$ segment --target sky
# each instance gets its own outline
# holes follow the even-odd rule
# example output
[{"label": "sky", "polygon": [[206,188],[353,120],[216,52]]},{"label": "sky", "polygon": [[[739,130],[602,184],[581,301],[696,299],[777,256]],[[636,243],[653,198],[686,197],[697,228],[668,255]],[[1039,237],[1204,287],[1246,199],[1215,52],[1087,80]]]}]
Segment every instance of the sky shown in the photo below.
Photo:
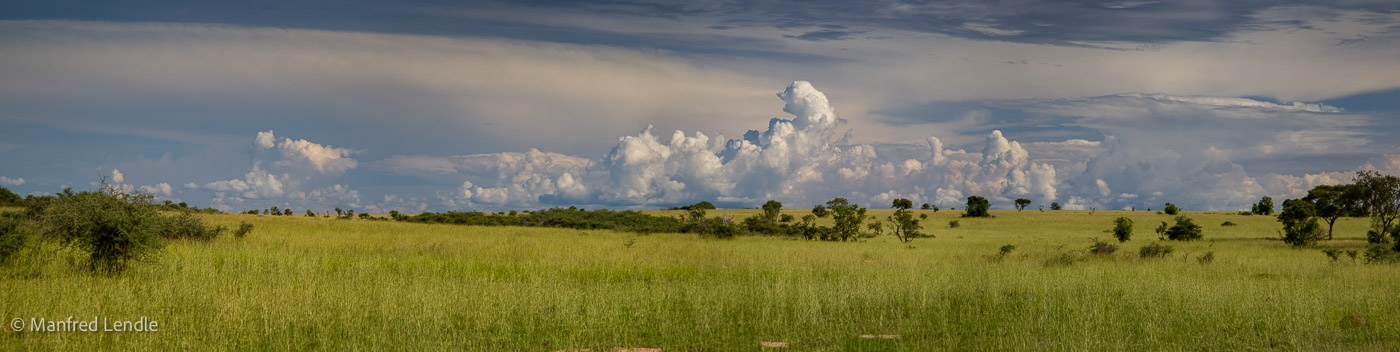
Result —
[{"label": "sky", "polygon": [[994,209],[1008,209],[1016,198],[1032,199],[1031,209],[1059,202],[1069,209],[1160,209],[1168,201],[1188,210],[1247,210],[1262,197],[1299,198],[1316,185],[1347,183],[1359,169],[1400,175],[1400,3],[1393,1],[754,1],[100,1],[0,1],[0,185],[24,195],[95,189],[99,180],[162,199],[231,211],[277,207],[325,213],[337,207],[361,212],[538,209],[559,206],[649,210],[706,201],[725,207],[755,207],[770,199],[804,209],[838,196],[871,208],[887,208],[895,198],[960,209],[973,194],[990,199]]}]

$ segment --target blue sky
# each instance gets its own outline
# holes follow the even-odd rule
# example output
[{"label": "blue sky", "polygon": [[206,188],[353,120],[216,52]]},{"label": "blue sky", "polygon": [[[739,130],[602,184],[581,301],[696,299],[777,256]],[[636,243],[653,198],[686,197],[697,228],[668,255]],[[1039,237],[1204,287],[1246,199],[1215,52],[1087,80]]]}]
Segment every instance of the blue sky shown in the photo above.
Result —
[{"label": "blue sky", "polygon": [[99,177],[167,199],[235,211],[273,206],[321,212],[337,207],[373,212],[530,209],[558,206],[658,208],[704,200],[748,208],[773,198],[803,208],[840,195],[866,206],[886,207],[894,197],[960,208],[967,195],[987,196],[996,208],[1008,208],[1016,197],[1086,209],[1159,208],[1168,201],[1196,210],[1242,210],[1261,197],[1296,198],[1315,185],[1348,182],[1357,169],[1400,174],[1400,9],[1394,1],[1287,2],[1283,1],[1023,1],[502,2],[386,1],[62,1],[0,2],[0,184],[24,195],[91,188]]}]

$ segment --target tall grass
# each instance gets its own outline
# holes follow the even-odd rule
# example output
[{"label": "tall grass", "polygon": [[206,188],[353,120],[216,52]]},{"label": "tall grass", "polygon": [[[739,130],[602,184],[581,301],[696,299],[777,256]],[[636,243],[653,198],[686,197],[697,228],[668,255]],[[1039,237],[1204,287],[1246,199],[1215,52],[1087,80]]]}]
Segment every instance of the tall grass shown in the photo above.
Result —
[{"label": "tall grass", "polygon": [[[155,333],[70,333],[0,332],[0,350],[263,349],[566,350],[635,347],[706,351],[758,350],[760,341],[785,341],[794,350],[1385,350],[1400,349],[1400,266],[1332,262],[1317,249],[1295,250],[1275,239],[1277,224],[1269,217],[1183,212],[1202,224],[1238,223],[1230,227],[1205,225],[1205,241],[1171,243],[1178,250],[1164,259],[1136,259],[1136,248],[1158,240],[1143,229],[1114,256],[1084,256],[1068,265],[1046,266],[1045,259],[1081,253],[1122,215],[1139,224],[1155,224],[1171,217],[1143,212],[991,211],[996,218],[963,218],[961,228],[927,227],[937,238],[921,238],[906,246],[888,235],[850,244],[758,236],[716,241],[687,235],[506,227],[477,227],[243,215],[205,215],[211,225],[237,226],[241,220],[256,224],[256,231],[242,239],[171,243],[158,261],[134,266],[132,272],[116,277],[91,276],[60,259],[69,254],[49,248],[44,253],[59,259],[0,268],[0,318],[102,318],[132,320],[145,316],[161,324]],[[1340,248],[1364,247],[1365,218],[1338,221],[1338,240],[1322,244]],[[957,217],[957,212],[918,211],[937,224]],[[1368,325],[1342,328],[1338,322],[1355,314],[1365,317]],[[990,260],[1005,243],[1018,246],[1002,260]],[[711,211],[741,219],[759,210]],[[1216,259],[1207,265],[1194,259],[1209,250]],[[900,335],[892,339],[865,339],[860,334]]]}]

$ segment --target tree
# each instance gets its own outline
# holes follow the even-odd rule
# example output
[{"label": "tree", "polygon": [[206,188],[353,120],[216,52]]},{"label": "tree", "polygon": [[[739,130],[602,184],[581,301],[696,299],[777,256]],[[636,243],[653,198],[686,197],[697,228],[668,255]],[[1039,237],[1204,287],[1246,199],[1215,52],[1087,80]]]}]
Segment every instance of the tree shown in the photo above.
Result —
[{"label": "tree", "polygon": [[308,209],[307,210],[304,216],[311,217],[315,217],[315,213],[312,210]]},{"label": "tree", "polygon": [[860,227],[865,218],[866,209],[861,207],[857,204],[851,204],[844,198],[839,197],[827,202],[827,207],[830,211],[835,223],[833,228],[841,241],[846,241],[851,239],[858,235]]},{"label": "tree", "polygon": [[1252,213],[1260,215],[1269,215],[1273,214],[1274,204],[1272,198],[1268,196],[1264,196],[1258,203],[1253,206]]},{"label": "tree", "polygon": [[1015,206],[1019,212],[1020,211],[1021,211],[1031,204],[1032,201],[1028,199],[1023,198],[1019,198],[1014,201]]},{"label": "tree", "polygon": [[273,215],[281,215],[283,214],[277,206],[272,206],[269,210],[270,214]]},{"label": "tree", "polygon": [[1112,231],[1113,231],[1115,238],[1121,242],[1125,242],[1130,239],[1133,231],[1133,221],[1126,217],[1120,217],[1114,220],[1115,225]]},{"label": "tree", "polygon": [[921,230],[920,220],[914,218],[912,211],[910,209],[914,206],[910,200],[903,198],[899,198],[894,200],[892,205],[896,210],[893,215],[888,216],[889,221],[893,224],[893,233],[900,241],[906,243],[910,242],[915,238],[921,235],[918,230]]},{"label": "tree", "polygon": [[969,196],[967,199],[967,204],[964,217],[989,217],[988,211],[990,204],[988,200],[980,196]]},{"label": "tree", "polygon": [[10,190],[4,187],[0,187],[0,205],[16,205],[20,203],[23,199],[18,195],[14,193]]},{"label": "tree", "polygon": [[338,217],[343,215],[343,211],[341,208],[337,207],[334,209],[337,214]]},{"label": "tree", "polygon": [[1180,240],[1185,241],[1202,239],[1202,228],[1198,225],[1194,224],[1191,219],[1183,215],[1175,217],[1175,224],[1165,231],[1168,239],[1173,240]]},{"label": "tree", "polygon": [[1169,227],[1168,223],[1164,221],[1162,221],[1159,226],[1155,229],[1155,232],[1159,235],[1159,239],[1164,238],[1165,234]]},{"label": "tree", "polygon": [[[1375,171],[1358,171],[1354,183],[1361,189],[1362,199],[1371,216],[1372,222],[1372,231],[1382,234],[1390,233],[1395,219],[1400,216],[1400,180],[1393,176],[1383,175]],[[1400,235],[1396,235],[1396,240],[1400,242]]]},{"label": "tree", "polygon": [[812,209],[811,213],[817,217],[822,218],[826,217],[829,213],[828,209],[823,205],[817,205]]},{"label": "tree", "polygon": [[1061,210],[1062,208],[1061,204],[1057,202],[1052,202],[1050,206],[1051,206],[1051,210]]},{"label": "tree", "polygon": [[778,201],[774,200],[770,200],[762,205],[763,215],[767,220],[771,222],[775,222],[779,219],[782,207],[782,203]]},{"label": "tree", "polygon": [[1312,245],[1320,238],[1320,227],[1317,221],[1316,212],[1312,203],[1299,199],[1284,200],[1282,211],[1278,214],[1277,219],[1283,225],[1282,238],[1284,242],[1296,247],[1302,247]]},{"label": "tree", "polygon": [[[289,216],[293,215],[293,211],[289,208],[285,209],[284,208],[283,215],[285,216]],[[308,211],[309,213],[309,210]]]},{"label": "tree", "polygon": [[1179,211],[1178,207],[1174,204],[1170,203],[1166,203],[1164,210],[1164,213],[1168,215],[1177,215]]},{"label": "tree", "polygon": [[125,270],[129,261],[154,257],[165,244],[160,234],[166,228],[166,220],[154,205],[148,203],[149,195],[128,195],[102,181],[100,191],[63,195],[44,209],[40,218],[41,233],[65,246],[72,246],[88,254],[88,266],[91,271],[109,274],[114,274]]},{"label": "tree", "polygon": [[1360,188],[1353,184],[1346,185],[1322,185],[1314,187],[1302,200],[1313,203],[1317,217],[1328,223],[1327,239],[1332,241],[1334,224],[1341,217],[1356,213],[1358,208],[1363,208]]},{"label": "tree", "polygon": [[928,203],[923,203],[921,207],[922,210],[928,210],[932,209],[931,205]]}]

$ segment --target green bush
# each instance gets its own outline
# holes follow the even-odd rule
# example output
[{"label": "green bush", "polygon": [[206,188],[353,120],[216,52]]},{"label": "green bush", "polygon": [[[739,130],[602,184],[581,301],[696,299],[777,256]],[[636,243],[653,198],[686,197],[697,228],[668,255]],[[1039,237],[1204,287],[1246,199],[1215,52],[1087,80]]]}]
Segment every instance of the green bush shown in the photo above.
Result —
[{"label": "green bush", "polygon": [[203,221],[193,216],[191,212],[186,211],[176,216],[167,218],[166,224],[160,233],[163,238],[174,240],[185,239],[203,241],[211,241],[217,238],[227,228],[219,227],[212,228],[204,225]]},{"label": "green bush", "polygon": [[1165,231],[1167,238],[1171,240],[1179,240],[1184,241],[1197,240],[1203,238],[1202,229],[1199,225],[1194,224],[1190,218],[1183,215],[1175,218],[1176,223]]},{"label": "green bush", "polygon": [[45,237],[57,240],[61,245],[74,247],[88,254],[88,266],[91,271],[112,274],[126,270],[129,261],[153,258],[164,245],[161,234],[169,222],[146,197],[126,195],[103,183],[102,189],[95,192],[84,192],[62,197],[44,210],[39,222]]},{"label": "green bush", "polygon": [[1174,249],[1170,246],[1164,246],[1160,244],[1154,243],[1140,248],[1139,253],[1140,257],[1145,258],[1157,258],[1164,257],[1170,254]]},{"label": "green bush", "polygon": [[0,264],[8,263],[10,258],[20,251],[29,241],[29,237],[23,227],[23,222],[19,217],[8,213],[6,214],[0,214]]},{"label": "green bush", "polygon": [[1110,255],[1117,251],[1119,247],[1104,241],[1096,240],[1089,248],[1089,252],[1096,255]]},{"label": "green bush", "polygon": [[1400,261],[1400,255],[1387,246],[1383,245],[1370,245],[1367,249],[1363,256],[1364,258],[1364,263],[1370,264],[1391,263]]},{"label": "green bush", "polygon": [[1133,230],[1133,221],[1126,217],[1120,217],[1114,220],[1115,225],[1112,231],[1116,239],[1120,242],[1126,242],[1131,238]]},{"label": "green bush", "polygon": [[1179,211],[1179,208],[1174,204],[1170,203],[1166,203],[1164,210],[1165,214],[1170,215],[1177,215]]},{"label": "green bush", "polygon": [[254,225],[250,223],[241,221],[239,227],[235,230],[233,232],[234,237],[240,239],[245,237],[250,234],[254,227]]},{"label": "green bush", "polygon": [[950,220],[949,223],[949,227],[952,228],[957,228],[960,226],[960,222],[957,220]]},{"label": "green bush", "polygon": [[988,212],[990,205],[989,201],[985,198],[980,196],[971,196],[967,198],[967,205],[963,217],[986,217],[990,216]]}]

